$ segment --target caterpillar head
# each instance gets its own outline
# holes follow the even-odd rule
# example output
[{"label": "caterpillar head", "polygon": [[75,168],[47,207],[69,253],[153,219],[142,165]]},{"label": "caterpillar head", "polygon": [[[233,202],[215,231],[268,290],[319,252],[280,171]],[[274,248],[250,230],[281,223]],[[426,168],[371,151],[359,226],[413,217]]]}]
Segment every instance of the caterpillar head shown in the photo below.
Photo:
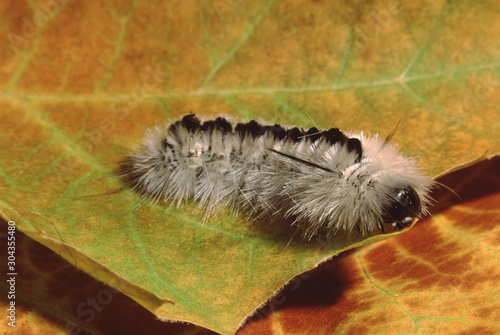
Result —
[{"label": "caterpillar head", "polygon": [[[311,154],[307,159],[308,164],[296,159],[290,160],[288,164],[295,164],[294,169],[304,171],[290,183],[291,187],[287,194],[295,192],[294,203],[288,213],[296,217],[296,223],[307,222],[302,225],[306,238],[310,239],[317,233],[324,234],[329,237],[344,235],[353,236],[368,236],[381,233],[388,233],[410,227],[425,212],[430,200],[428,194],[432,179],[424,175],[422,171],[412,159],[402,156],[395,146],[387,143],[377,136],[368,136],[353,133],[345,142],[330,146],[319,159]],[[295,185],[301,185],[301,190]]]},{"label": "caterpillar head", "polygon": [[[408,186],[399,190],[399,191],[390,205],[386,210],[383,220],[384,224],[392,226],[395,229],[400,230],[405,228],[411,226],[420,215],[422,208],[420,198],[417,192],[414,188]],[[385,229],[382,225],[383,232]]]},{"label": "caterpillar head", "polygon": [[402,156],[397,147],[388,143],[377,136],[367,136],[358,133],[355,138],[359,138],[362,144],[363,157],[359,159],[359,163],[351,165],[348,179],[358,186],[352,188],[353,195],[362,200],[359,208],[368,209],[371,213],[364,213],[362,218],[363,222],[358,221],[357,224],[365,227],[360,230],[363,235],[369,235],[379,229],[384,233],[409,227],[423,214],[427,213],[426,209],[430,201],[428,193],[433,183],[432,179],[424,175],[422,170],[418,166],[413,159]]}]

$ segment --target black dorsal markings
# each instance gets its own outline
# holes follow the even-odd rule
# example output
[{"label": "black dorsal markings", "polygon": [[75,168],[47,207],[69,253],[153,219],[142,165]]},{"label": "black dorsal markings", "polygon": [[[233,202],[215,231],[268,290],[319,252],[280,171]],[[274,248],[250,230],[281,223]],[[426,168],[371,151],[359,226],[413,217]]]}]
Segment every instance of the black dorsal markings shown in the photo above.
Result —
[{"label": "black dorsal markings", "polygon": [[319,131],[316,127],[313,127],[306,131],[304,138],[309,140],[313,143],[315,142],[322,137],[324,132]]},{"label": "black dorsal markings", "polygon": [[349,139],[337,128],[332,128],[327,131],[326,130],[325,139],[332,145],[339,143],[342,145]]},{"label": "black dorsal markings", "polygon": [[181,122],[184,127],[190,132],[192,132],[197,129],[200,128],[201,124],[200,120],[193,114],[189,114],[189,115],[184,116]]},{"label": "black dorsal markings", "polygon": [[232,132],[232,125],[225,119],[221,117],[216,118],[218,119],[206,121],[201,125],[200,130],[205,132],[206,131],[210,131],[217,130],[222,132],[223,133],[228,133]]},{"label": "black dorsal markings", "polygon": [[268,134],[268,133],[272,134],[275,139],[278,140],[282,140],[286,135],[286,130],[281,126],[277,124],[276,124],[272,126],[263,126],[260,131],[258,135],[258,136],[262,136]]},{"label": "black dorsal markings", "polygon": [[[271,133],[276,140],[282,140],[287,139],[296,143],[302,140],[307,140],[313,143],[322,139],[326,140],[330,145],[339,144],[346,147],[349,152],[357,153],[356,162],[360,162],[363,156],[363,152],[360,139],[354,138],[349,138],[345,135],[337,128],[332,128],[323,132],[315,127],[306,130],[296,127],[286,129],[278,124],[271,126],[263,126],[253,120],[246,123],[238,123],[234,128],[234,132],[240,135],[243,139],[247,136],[255,138]],[[182,120],[176,122],[170,126],[169,130],[177,135],[177,128],[181,126],[188,130],[191,133],[197,130],[204,131],[218,130],[224,133],[233,133],[233,127],[229,121],[222,117],[203,122],[192,113],[183,117]],[[165,142],[164,145],[170,147],[169,143]]]},{"label": "black dorsal markings", "polygon": [[243,139],[248,135],[252,137],[257,137],[259,133],[262,128],[256,121],[253,120],[247,123],[240,123],[236,125],[235,130],[236,133],[241,135],[242,139]]},{"label": "black dorsal markings", "polygon": [[296,127],[293,128],[287,131],[287,136],[291,141],[296,142],[300,141],[303,136],[304,136],[304,132],[300,129]]},{"label": "black dorsal markings", "polygon": [[232,132],[232,125],[225,119],[221,117],[218,117],[215,121],[217,128],[223,132],[223,133],[227,133]]},{"label": "black dorsal markings", "polygon": [[204,132],[215,129],[216,127],[216,122],[212,120],[208,120],[210,121],[206,121],[201,125],[200,130]]},{"label": "black dorsal markings", "polygon": [[347,149],[350,152],[356,152],[357,156],[355,160],[355,163],[359,163],[361,161],[363,154],[362,149],[361,142],[359,139],[355,138],[349,138],[346,143]]}]

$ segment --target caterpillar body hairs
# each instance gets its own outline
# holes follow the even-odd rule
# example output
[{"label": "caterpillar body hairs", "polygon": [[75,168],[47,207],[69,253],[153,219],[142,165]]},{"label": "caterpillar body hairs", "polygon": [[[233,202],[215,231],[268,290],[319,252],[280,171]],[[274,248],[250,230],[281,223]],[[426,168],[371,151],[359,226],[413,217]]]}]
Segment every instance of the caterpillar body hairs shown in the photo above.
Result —
[{"label": "caterpillar body hairs", "polygon": [[310,240],[313,236],[321,234],[330,238],[340,234],[368,236],[380,232],[384,233],[409,227],[424,212],[430,201],[428,193],[433,181],[424,175],[411,159],[403,157],[395,147],[376,135],[367,135],[363,133],[342,132],[338,129],[320,130],[313,128],[306,130],[278,125],[263,125],[256,122],[236,123],[222,117],[209,120],[201,120],[191,113],[177,121],[148,130],[139,148],[128,155],[121,163],[118,174],[125,184],[153,202],[161,201],[178,206],[190,200],[198,201],[198,208],[204,211],[206,219],[225,207],[246,214],[248,219],[274,223],[283,222],[299,227],[302,238]]}]

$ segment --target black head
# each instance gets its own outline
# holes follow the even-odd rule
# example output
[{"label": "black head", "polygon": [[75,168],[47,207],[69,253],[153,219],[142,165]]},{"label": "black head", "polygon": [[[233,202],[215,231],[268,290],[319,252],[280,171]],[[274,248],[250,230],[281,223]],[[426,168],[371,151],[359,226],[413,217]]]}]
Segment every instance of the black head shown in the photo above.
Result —
[{"label": "black head", "polygon": [[384,217],[384,224],[389,224],[397,230],[400,230],[409,226],[410,226],[419,215],[421,211],[421,202],[417,192],[413,188],[408,186],[408,187],[399,190],[394,200],[388,208]]}]

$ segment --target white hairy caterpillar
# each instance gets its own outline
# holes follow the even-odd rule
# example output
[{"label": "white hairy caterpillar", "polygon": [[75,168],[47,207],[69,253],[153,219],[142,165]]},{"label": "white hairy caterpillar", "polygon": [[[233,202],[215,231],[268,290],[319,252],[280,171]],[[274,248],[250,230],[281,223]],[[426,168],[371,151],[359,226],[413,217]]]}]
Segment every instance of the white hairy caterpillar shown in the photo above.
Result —
[{"label": "white hairy caterpillar", "polygon": [[307,130],[277,125],[262,125],[254,121],[235,124],[222,117],[211,120],[201,120],[191,113],[178,121],[148,130],[140,147],[122,161],[118,174],[126,185],[154,202],[162,201],[178,206],[190,200],[198,200],[198,209],[203,209],[207,218],[225,207],[237,212],[245,213],[248,219],[273,223],[284,222],[298,227],[304,240],[319,234],[331,237],[342,234],[368,236],[380,232],[384,233],[405,228],[413,224],[429,203],[429,189],[433,182],[430,178],[425,176],[411,159],[403,157],[395,147],[376,135],[342,132],[338,129],[320,130],[313,128]]}]

